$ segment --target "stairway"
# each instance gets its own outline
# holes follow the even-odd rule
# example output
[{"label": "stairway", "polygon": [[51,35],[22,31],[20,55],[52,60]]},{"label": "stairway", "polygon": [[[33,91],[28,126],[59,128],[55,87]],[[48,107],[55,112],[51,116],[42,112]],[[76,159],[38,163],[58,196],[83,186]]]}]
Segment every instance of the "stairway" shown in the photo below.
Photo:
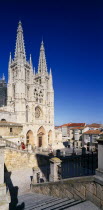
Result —
[{"label": "stairway", "polygon": [[94,205],[94,204],[89,201],[80,201],[82,200],[75,201],[74,199],[62,198],[64,199],[45,195],[34,193],[29,193],[22,195],[18,197],[18,202],[17,207],[16,209],[20,210],[24,209],[25,210],[69,210],[87,210],[87,208],[95,210],[99,210],[99,208]]},{"label": "stairway", "polygon": [[17,207],[19,207],[16,209],[20,209],[20,205],[22,207],[24,204],[25,208],[23,209],[28,210],[35,210],[33,209],[38,210],[63,210],[80,203],[83,201],[76,201],[73,199],[63,198],[63,199],[50,196],[44,195],[33,193],[27,193],[29,194],[25,194],[18,197],[18,203]]}]

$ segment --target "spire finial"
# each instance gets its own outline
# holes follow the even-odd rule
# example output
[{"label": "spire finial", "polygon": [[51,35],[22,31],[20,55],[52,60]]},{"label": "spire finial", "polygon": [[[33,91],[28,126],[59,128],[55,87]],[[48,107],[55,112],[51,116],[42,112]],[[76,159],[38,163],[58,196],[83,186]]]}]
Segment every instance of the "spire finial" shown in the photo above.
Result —
[{"label": "spire finial", "polygon": [[22,24],[20,19],[19,21],[19,25]]},{"label": "spire finial", "polygon": [[16,47],[15,52],[15,57],[16,59],[19,58],[25,59],[26,57],[25,48],[24,41],[23,32],[22,25],[21,21],[19,21],[17,31]]}]

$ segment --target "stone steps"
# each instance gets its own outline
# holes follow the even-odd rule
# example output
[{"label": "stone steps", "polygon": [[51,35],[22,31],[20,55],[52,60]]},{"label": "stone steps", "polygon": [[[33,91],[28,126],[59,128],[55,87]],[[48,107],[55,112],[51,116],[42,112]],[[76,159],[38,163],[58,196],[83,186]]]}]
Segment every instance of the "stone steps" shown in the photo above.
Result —
[{"label": "stone steps", "polygon": [[68,210],[88,210],[86,209],[95,210],[100,210],[100,208],[95,205],[90,201],[85,201],[83,202],[78,204],[74,206],[70,206],[72,207],[65,209]]},{"label": "stone steps", "polygon": [[25,209],[28,209],[29,207],[29,209],[33,207],[38,208],[39,208],[39,207],[52,202],[54,202],[58,199],[51,199],[50,198],[46,199],[44,201],[44,199],[37,201],[36,201],[33,199],[28,201],[27,205],[26,205]]},{"label": "stone steps", "polygon": [[[41,210],[42,209],[46,209],[44,208],[49,209],[53,208],[53,210],[55,206],[61,204],[59,203],[64,202],[66,201],[62,201],[59,199],[56,199],[52,200],[48,200],[50,201],[44,200],[44,202],[37,204],[39,205],[35,205],[34,204],[33,209]],[[67,199],[66,198],[66,200],[67,200]],[[63,205],[63,204],[62,203],[62,205]],[[26,209],[26,208],[25,207],[25,209]],[[32,208],[31,207],[31,209],[32,209]]]},{"label": "stone steps", "polygon": [[81,203],[83,201],[75,201],[74,199],[64,198],[58,198],[51,196],[38,194],[36,193],[27,193],[29,194],[25,194],[18,197],[18,205],[16,206],[19,206],[24,203],[25,207],[24,209],[27,210],[63,210],[68,208],[74,205]]},{"label": "stone steps", "polygon": [[23,209],[21,208],[24,204],[25,207],[24,210],[87,210],[88,208],[94,210],[98,210],[100,209],[91,202],[89,201],[84,201],[78,200],[78,201],[73,199],[65,198],[59,198],[51,196],[45,195],[34,193],[28,193],[23,195],[22,195],[18,197],[18,202],[17,209]]}]

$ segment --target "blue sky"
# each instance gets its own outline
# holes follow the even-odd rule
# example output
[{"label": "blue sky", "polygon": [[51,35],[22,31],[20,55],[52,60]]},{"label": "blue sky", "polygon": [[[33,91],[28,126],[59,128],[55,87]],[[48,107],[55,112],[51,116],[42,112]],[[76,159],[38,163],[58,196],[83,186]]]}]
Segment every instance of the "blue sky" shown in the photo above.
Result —
[{"label": "blue sky", "polygon": [[7,81],[8,61],[10,51],[14,55],[16,37],[16,33],[18,22],[21,19],[24,31],[24,35],[27,58],[29,60],[29,54],[32,53],[33,64],[37,69],[40,45],[43,35],[45,46],[48,68],[52,68],[54,88],[55,92],[55,124],[58,125],[70,122],[80,122],[93,123],[91,122],[103,123],[103,0],[93,1],[62,0],[42,1],[26,0],[1,0],[0,5],[0,77],[4,71]]}]

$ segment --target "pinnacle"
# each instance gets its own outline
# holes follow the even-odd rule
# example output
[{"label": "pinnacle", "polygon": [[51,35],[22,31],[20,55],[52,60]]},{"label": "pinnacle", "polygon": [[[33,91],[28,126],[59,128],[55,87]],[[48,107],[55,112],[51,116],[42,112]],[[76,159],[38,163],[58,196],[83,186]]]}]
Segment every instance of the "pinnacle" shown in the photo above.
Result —
[{"label": "pinnacle", "polygon": [[33,69],[32,59],[31,54],[30,55],[30,64]]},{"label": "pinnacle", "polygon": [[50,67],[50,75],[52,75],[52,71]]},{"label": "pinnacle", "polygon": [[2,80],[5,80],[5,77],[3,72]]},{"label": "pinnacle", "polygon": [[10,51],[9,62],[9,66],[11,63],[11,53]]},{"label": "pinnacle", "polygon": [[30,63],[32,61],[31,54],[30,55]]}]

